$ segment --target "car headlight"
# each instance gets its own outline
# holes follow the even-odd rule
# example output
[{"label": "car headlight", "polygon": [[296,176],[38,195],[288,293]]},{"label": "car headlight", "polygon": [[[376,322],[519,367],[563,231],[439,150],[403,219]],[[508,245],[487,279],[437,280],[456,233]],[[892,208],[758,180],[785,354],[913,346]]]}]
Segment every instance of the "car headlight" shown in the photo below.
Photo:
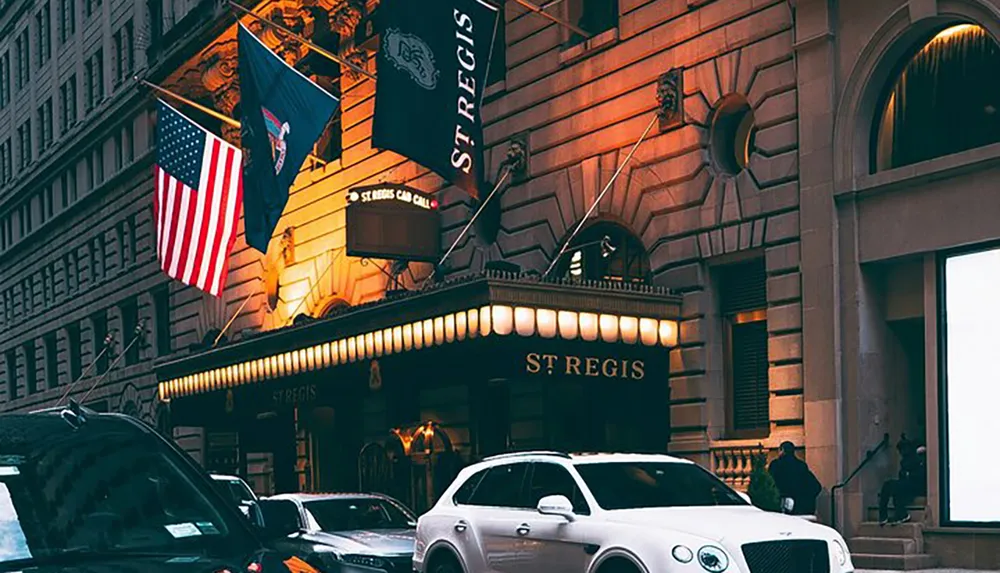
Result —
[{"label": "car headlight", "polygon": [[698,561],[705,570],[714,573],[722,572],[727,569],[729,564],[728,557],[722,549],[714,546],[705,546],[698,550]]},{"label": "car headlight", "polygon": [[678,545],[673,548],[672,552],[673,558],[682,563],[687,563],[693,560],[694,556],[691,549],[683,545]]},{"label": "car headlight", "polygon": [[357,555],[350,554],[341,556],[341,560],[349,564],[372,568],[379,569],[386,569],[386,561],[383,559],[378,557],[366,555]]},{"label": "car headlight", "polygon": [[843,545],[839,541],[833,540],[834,553],[837,559],[838,564],[842,566],[846,564],[847,560],[847,552]]}]

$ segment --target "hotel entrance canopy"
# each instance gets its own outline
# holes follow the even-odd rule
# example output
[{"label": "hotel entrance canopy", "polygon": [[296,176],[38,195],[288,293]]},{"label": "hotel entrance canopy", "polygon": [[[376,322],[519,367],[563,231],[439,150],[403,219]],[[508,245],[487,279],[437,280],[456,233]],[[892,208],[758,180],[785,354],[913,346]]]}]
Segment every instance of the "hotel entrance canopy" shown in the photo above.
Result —
[{"label": "hotel entrance canopy", "polygon": [[527,275],[493,272],[446,281],[423,290],[405,292],[380,301],[347,308],[332,317],[265,333],[245,340],[156,365],[160,399],[166,401],[279,380],[311,372],[330,370],[369,360],[461,344],[477,339],[546,339],[598,346],[602,343],[631,347],[640,352],[665,353],[677,343],[680,297],[661,287],[605,281],[594,282],[544,281]]}]

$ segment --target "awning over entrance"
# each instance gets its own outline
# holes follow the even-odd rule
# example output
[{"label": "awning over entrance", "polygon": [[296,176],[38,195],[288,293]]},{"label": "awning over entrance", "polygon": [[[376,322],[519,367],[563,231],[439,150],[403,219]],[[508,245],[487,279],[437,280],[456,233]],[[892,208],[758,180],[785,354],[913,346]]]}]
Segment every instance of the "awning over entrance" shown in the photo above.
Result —
[{"label": "awning over entrance", "polygon": [[322,370],[389,355],[401,354],[486,337],[517,337],[601,342],[650,347],[670,347],[676,344],[680,297],[663,288],[629,283],[545,281],[521,275],[493,272],[441,283],[421,291],[412,291],[370,304],[349,308],[333,317],[270,332],[246,340],[158,365],[159,397],[165,401]]}]

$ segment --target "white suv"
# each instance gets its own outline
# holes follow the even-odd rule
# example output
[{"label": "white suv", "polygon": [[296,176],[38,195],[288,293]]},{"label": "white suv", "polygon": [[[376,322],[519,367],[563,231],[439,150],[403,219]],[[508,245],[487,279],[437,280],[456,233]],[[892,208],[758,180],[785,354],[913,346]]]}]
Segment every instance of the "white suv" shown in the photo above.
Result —
[{"label": "white suv", "polygon": [[749,504],[746,497],[694,463],[664,455],[618,454],[569,454],[550,452],[524,452],[495,456],[463,469],[432,509],[418,519],[413,565],[418,573],[618,573],[731,572],[754,573],[846,573],[854,570],[845,542],[835,530],[796,517],[762,511]]}]

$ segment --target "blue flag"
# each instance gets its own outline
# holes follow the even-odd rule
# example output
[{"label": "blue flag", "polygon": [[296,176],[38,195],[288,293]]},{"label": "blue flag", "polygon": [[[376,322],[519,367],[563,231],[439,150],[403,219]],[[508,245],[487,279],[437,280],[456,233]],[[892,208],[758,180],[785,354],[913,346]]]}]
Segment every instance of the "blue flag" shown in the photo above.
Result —
[{"label": "blue flag", "polygon": [[302,165],[338,107],[338,100],[283,61],[241,24],[238,33],[238,59],[241,96],[241,142],[243,149],[243,191],[246,237],[248,245],[266,254],[268,245],[287,202],[290,189]]}]

